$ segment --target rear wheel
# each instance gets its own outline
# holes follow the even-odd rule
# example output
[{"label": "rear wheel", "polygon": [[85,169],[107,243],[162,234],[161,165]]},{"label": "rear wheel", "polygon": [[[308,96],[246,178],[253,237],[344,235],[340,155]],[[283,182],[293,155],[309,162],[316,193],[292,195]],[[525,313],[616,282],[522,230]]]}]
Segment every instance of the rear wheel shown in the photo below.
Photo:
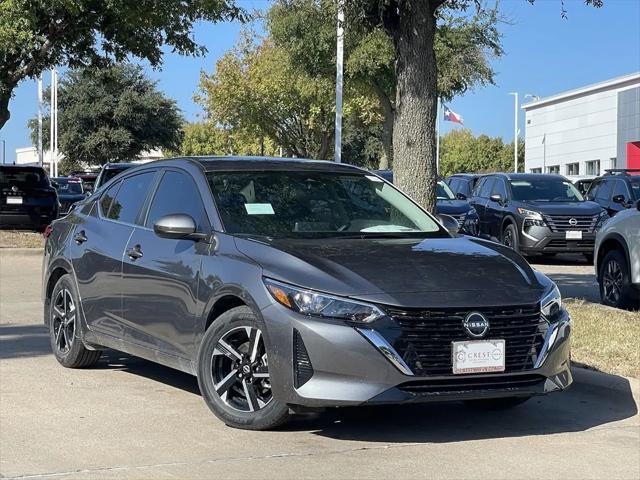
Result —
[{"label": "rear wheel", "polygon": [[504,228],[502,238],[502,243],[506,246],[511,248],[517,252],[519,252],[519,240],[518,236],[517,231],[514,225],[510,223]]},{"label": "rear wheel", "polygon": [[200,390],[206,403],[215,415],[228,425],[237,428],[256,430],[265,430],[274,428],[285,422],[289,416],[288,406],[274,398],[271,389],[271,373],[269,369],[268,352],[262,327],[253,313],[246,305],[232,309],[222,314],[206,332],[199,350],[197,371]]},{"label": "rear wheel", "polygon": [[522,404],[529,400],[531,396],[527,396],[523,397],[510,397],[491,399],[487,399],[471,400],[465,401],[465,404],[471,407],[486,410],[504,410],[512,408]]},{"label": "rear wheel", "polygon": [[79,303],[71,277],[67,274],[62,276],[55,285],[50,302],[49,319],[50,342],[54,355],[59,363],[68,368],[84,368],[94,365],[100,358],[102,352],[87,349],[83,343],[82,339],[78,307]]}]

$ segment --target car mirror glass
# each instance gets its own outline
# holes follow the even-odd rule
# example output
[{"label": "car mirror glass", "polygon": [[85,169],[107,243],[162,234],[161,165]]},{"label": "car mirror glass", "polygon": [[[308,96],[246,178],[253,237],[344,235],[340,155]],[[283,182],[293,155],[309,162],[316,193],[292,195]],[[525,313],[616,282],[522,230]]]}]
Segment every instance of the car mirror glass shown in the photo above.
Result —
[{"label": "car mirror glass", "polygon": [[439,214],[437,217],[439,221],[449,233],[453,234],[457,234],[459,230],[459,225],[456,219],[449,215],[443,214]]},{"label": "car mirror glass", "polygon": [[456,194],[456,198],[459,200],[467,200],[467,196],[463,193],[459,192]]},{"label": "car mirror glass", "polygon": [[612,202],[624,205],[626,203],[626,199],[624,195],[617,195],[612,198]]}]

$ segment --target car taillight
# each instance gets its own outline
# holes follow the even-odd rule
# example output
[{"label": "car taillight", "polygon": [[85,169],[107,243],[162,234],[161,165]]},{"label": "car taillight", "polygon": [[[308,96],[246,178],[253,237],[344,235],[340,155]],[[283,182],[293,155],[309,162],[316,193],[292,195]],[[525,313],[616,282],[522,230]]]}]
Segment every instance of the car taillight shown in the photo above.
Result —
[{"label": "car taillight", "polygon": [[50,225],[48,225],[45,229],[43,233],[43,237],[46,239],[51,235],[53,231],[53,227]]}]

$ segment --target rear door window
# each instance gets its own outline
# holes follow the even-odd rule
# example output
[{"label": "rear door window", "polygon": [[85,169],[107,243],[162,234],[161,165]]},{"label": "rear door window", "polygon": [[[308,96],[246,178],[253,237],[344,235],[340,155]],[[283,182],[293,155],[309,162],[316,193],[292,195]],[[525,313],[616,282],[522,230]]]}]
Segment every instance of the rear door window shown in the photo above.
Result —
[{"label": "rear door window", "polygon": [[112,203],[106,218],[126,223],[134,224],[147,195],[150,186],[155,176],[155,172],[147,172],[129,177],[123,180],[122,185]]},{"label": "rear door window", "polygon": [[101,197],[99,202],[101,214],[105,217],[107,217],[109,210],[114,199],[122,182],[117,182],[108,189]]}]

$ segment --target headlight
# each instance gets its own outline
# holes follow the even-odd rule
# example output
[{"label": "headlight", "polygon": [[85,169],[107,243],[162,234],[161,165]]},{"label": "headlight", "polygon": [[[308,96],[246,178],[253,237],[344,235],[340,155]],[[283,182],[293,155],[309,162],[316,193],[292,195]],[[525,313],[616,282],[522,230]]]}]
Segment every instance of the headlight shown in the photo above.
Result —
[{"label": "headlight", "polygon": [[318,317],[348,320],[366,323],[371,322],[383,316],[384,312],[374,305],[346,299],[295,287],[264,277],[265,286],[275,300],[282,305],[301,314]]},{"label": "headlight", "polygon": [[610,217],[609,216],[607,212],[603,210],[599,215],[598,219],[597,219],[595,228],[597,232],[598,231]]},{"label": "headlight", "polygon": [[543,221],[543,219],[542,215],[538,212],[537,212],[523,208],[518,208],[517,210],[519,214],[523,215],[528,218],[530,218],[536,220]]},{"label": "headlight", "polygon": [[562,298],[559,290],[557,285],[553,284],[551,288],[545,295],[541,301],[541,312],[549,321],[553,321],[559,314],[561,310],[562,306]]}]

